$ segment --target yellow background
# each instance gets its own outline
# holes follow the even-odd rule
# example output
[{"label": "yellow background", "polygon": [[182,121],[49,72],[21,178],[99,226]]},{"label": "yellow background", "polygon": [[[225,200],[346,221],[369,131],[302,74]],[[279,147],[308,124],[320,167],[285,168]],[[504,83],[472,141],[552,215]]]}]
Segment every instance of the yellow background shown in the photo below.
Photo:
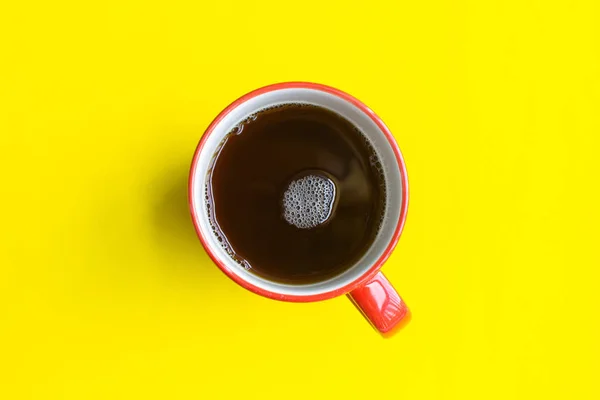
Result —
[{"label": "yellow background", "polygon": [[[599,398],[600,345],[599,258],[600,11],[597,1],[309,1],[171,2],[158,6],[145,2],[5,2],[0,8],[0,397],[4,399],[103,399],[321,398],[414,399]],[[260,298],[237,286],[212,265],[195,236],[186,206],[186,178],[195,145],[212,118],[235,98],[261,85],[288,80],[316,81],[337,87],[362,99],[384,119],[397,138],[407,162],[411,192],[408,221],[399,245],[384,269],[413,311],[412,323],[391,340],[380,339],[345,297],[314,304],[287,304]]]}]

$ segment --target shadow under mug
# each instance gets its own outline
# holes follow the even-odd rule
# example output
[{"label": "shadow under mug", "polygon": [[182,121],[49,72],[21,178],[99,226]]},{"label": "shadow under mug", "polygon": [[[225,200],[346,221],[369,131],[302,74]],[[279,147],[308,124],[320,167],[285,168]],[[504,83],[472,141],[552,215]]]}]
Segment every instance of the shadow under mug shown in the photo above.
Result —
[{"label": "shadow under mug", "polygon": [[[245,288],[255,293],[272,299],[294,302],[320,301],[346,294],[376,330],[384,334],[389,334],[409,321],[410,313],[400,296],[380,270],[399,240],[406,218],[408,202],[408,184],[405,164],[395,139],[381,119],[363,103],[348,94],[334,88],[319,84],[302,82],[289,82],[270,85],[253,91],[236,100],[221,112],[209,126],[199,142],[193,158],[189,179],[189,204],[196,231],[209,256],[226,275]],[[268,280],[245,269],[233,260],[227,253],[212,231],[205,200],[205,192],[208,174],[213,158],[224,138],[235,126],[249,116],[265,108],[284,103],[309,103],[335,112],[351,122],[368,138],[380,157],[386,181],[386,207],[382,225],[376,238],[359,261],[339,275],[322,282],[299,285],[286,284]]]}]

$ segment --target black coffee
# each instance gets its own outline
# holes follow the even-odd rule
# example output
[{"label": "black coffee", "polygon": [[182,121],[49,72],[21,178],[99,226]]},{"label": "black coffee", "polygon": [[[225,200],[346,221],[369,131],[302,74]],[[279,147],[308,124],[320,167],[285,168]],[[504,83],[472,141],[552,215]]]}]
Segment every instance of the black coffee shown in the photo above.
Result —
[{"label": "black coffee", "polygon": [[274,281],[297,284],[315,283],[336,276],[353,265],[368,249],[378,233],[385,207],[385,181],[380,161],[371,144],[359,130],[340,115],[320,107],[303,104],[287,104],[263,110],[249,117],[230,132],[215,155],[208,182],[206,198],[209,215],[216,235],[232,258],[254,273]]}]

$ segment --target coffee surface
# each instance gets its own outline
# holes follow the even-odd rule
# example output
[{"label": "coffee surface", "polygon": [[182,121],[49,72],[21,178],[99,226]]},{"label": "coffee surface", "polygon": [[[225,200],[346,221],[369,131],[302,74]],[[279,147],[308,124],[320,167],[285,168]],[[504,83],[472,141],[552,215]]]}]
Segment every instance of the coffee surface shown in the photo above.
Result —
[{"label": "coffee surface", "polygon": [[380,161],[369,141],[354,125],[336,113],[320,107],[303,104],[288,104],[263,110],[252,115],[233,129],[226,137],[214,157],[208,180],[206,196],[207,207],[215,235],[233,259],[250,271],[269,280],[293,284],[315,283],[335,276],[354,265],[368,249],[377,235],[385,207],[385,180]]}]

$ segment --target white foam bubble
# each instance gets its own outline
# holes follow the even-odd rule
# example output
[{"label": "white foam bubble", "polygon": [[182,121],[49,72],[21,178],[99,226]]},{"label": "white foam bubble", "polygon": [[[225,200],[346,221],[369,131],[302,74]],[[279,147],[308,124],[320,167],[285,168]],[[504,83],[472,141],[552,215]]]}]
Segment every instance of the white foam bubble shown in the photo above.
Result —
[{"label": "white foam bubble", "polygon": [[284,219],[290,224],[300,229],[310,229],[322,224],[330,217],[335,200],[336,190],[334,182],[325,177],[317,175],[308,175],[292,181],[289,185],[283,196],[282,206]]}]

